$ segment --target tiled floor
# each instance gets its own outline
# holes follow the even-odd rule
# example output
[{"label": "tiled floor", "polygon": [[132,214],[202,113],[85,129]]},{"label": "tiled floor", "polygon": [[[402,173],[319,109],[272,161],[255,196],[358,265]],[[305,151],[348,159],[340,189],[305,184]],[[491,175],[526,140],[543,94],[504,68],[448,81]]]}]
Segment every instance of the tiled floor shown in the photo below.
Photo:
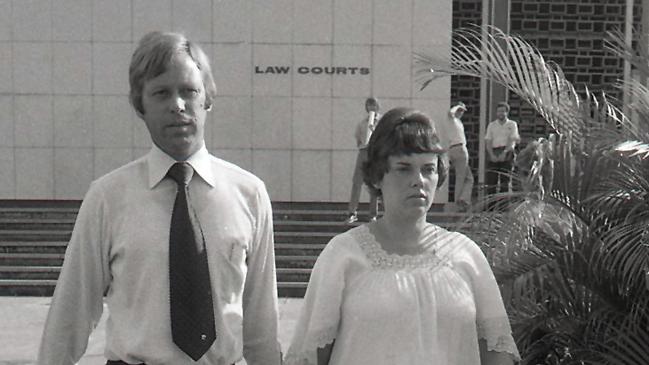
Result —
[{"label": "tiled floor", "polygon": [[[50,297],[0,297],[0,365],[17,365],[34,364],[42,331],[50,301]],[[291,338],[296,320],[302,303],[301,299],[280,298],[280,329],[279,338],[283,351],[285,351]],[[86,354],[78,364],[83,365],[101,365],[106,363],[103,354],[103,345],[105,338],[105,315],[91,336]]]}]

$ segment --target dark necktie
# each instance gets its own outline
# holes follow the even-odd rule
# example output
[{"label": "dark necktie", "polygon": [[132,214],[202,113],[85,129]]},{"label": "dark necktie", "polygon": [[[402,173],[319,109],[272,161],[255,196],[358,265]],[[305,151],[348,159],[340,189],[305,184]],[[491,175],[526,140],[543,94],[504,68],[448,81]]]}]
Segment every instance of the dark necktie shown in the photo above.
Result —
[{"label": "dark necktie", "polygon": [[170,306],[171,326],[173,342],[196,362],[211,347],[216,337],[213,306],[206,248],[201,228],[196,215],[189,202],[188,195],[188,186],[194,171],[188,163],[174,163],[167,175],[177,182],[177,191],[171,219],[169,250]]}]

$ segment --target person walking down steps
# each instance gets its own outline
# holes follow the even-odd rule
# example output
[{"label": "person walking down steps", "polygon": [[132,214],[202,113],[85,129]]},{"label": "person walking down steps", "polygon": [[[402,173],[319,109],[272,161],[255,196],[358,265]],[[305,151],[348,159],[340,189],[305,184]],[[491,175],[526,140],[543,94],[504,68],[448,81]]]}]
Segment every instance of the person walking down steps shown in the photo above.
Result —
[{"label": "person walking down steps", "polygon": [[[357,212],[363,183],[362,172],[363,165],[367,159],[367,146],[373,131],[380,117],[379,111],[380,107],[378,100],[370,96],[365,103],[365,107],[367,114],[356,126],[355,137],[358,150],[352,181],[351,195],[348,207],[348,215],[345,223],[350,224],[355,222],[359,219]],[[369,208],[369,214],[370,220],[375,220],[378,212],[378,198],[370,188],[369,193],[370,197]]]}]

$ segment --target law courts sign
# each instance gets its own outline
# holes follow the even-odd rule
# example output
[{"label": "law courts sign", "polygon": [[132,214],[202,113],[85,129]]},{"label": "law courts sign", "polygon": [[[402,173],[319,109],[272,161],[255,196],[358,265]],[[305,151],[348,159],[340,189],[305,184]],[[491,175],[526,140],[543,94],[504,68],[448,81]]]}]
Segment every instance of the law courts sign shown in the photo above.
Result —
[{"label": "law courts sign", "polygon": [[[346,66],[299,66],[294,68],[294,69],[297,74],[308,75],[359,75],[364,76],[370,74],[370,67]],[[261,65],[255,65],[255,74],[287,74],[291,73],[291,66]]]}]

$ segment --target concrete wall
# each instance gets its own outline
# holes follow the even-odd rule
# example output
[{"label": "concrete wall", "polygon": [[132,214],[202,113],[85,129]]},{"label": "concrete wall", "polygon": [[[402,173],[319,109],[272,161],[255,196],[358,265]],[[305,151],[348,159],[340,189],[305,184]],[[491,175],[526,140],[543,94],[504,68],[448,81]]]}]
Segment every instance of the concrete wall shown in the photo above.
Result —
[{"label": "concrete wall", "polygon": [[[143,123],[136,117],[128,102],[128,66],[135,43],[149,30],[180,30],[201,44],[211,56],[219,92],[206,133],[207,147],[212,153],[236,163],[265,179],[273,201],[347,201],[356,151],[353,136],[354,125],[364,114],[364,99],[372,94],[380,99],[383,111],[398,105],[414,106],[436,119],[444,118],[449,103],[450,79],[437,81],[420,93],[413,72],[412,51],[449,53],[452,12],[452,0],[36,0],[0,0],[0,195],[0,199],[81,199],[92,180],[148,151],[151,141]],[[317,67],[339,67],[334,74],[317,73]],[[286,73],[266,73],[273,66],[290,67]]]}]

